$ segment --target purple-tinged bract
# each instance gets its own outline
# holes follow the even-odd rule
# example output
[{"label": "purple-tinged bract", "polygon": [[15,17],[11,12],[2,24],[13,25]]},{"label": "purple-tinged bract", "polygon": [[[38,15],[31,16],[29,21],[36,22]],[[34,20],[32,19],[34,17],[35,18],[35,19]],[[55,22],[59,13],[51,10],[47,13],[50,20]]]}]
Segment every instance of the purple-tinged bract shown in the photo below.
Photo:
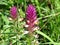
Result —
[{"label": "purple-tinged bract", "polygon": [[17,17],[17,10],[16,6],[12,6],[14,7],[11,7],[10,12],[11,17],[14,19],[18,18]]}]

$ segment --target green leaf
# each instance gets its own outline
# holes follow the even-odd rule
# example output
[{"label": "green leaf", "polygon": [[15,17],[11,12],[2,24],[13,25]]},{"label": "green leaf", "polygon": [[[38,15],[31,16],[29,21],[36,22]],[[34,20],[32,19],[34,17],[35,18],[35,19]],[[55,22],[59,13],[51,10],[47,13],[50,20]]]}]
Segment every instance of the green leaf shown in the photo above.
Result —
[{"label": "green leaf", "polygon": [[8,25],[9,24],[9,20],[8,20],[7,16],[2,15],[2,18],[4,22]]},{"label": "green leaf", "polygon": [[0,5],[7,5],[7,1],[5,0],[0,0]]},{"label": "green leaf", "polygon": [[42,32],[40,31],[36,31],[37,33],[43,36],[49,40],[49,41],[54,42],[51,38]]},{"label": "green leaf", "polygon": [[19,12],[20,16],[24,18],[25,17],[25,13],[21,10],[23,9],[19,9]]}]

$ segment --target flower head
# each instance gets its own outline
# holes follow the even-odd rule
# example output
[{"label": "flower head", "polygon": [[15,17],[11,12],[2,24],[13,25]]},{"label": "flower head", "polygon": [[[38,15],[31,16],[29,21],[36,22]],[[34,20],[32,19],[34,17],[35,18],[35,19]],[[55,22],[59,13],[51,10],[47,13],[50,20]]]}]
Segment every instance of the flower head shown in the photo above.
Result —
[{"label": "flower head", "polygon": [[10,14],[13,19],[17,18],[17,9],[14,5],[12,8],[11,6],[10,13]]},{"label": "flower head", "polygon": [[35,22],[37,18],[36,11],[35,7],[31,4],[29,4],[26,11],[26,23],[29,27],[28,28],[29,31],[33,31],[33,28],[35,24]]}]

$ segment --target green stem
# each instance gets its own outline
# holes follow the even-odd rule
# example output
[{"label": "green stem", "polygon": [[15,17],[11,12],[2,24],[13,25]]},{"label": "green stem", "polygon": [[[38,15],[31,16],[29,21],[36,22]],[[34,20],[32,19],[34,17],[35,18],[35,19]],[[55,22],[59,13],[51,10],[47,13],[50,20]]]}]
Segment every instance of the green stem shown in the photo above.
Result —
[{"label": "green stem", "polygon": [[28,44],[29,45],[33,44],[32,43],[33,33],[29,33]]},{"label": "green stem", "polygon": [[35,0],[36,6],[37,4],[37,9],[39,13],[39,16],[41,14],[40,11],[39,3],[38,0]]},{"label": "green stem", "polygon": [[55,42],[48,36],[42,32],[40,31],[36,31],[37,33],[43,36],[53,43]]}]

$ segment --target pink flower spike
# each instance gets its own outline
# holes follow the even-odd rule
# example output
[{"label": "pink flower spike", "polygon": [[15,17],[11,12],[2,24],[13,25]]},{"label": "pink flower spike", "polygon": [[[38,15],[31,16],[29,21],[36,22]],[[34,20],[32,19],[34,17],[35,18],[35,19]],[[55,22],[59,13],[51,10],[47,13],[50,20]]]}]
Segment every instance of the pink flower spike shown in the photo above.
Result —
[{"label": "pink flower spike", "polygon": [[26,11],[26,24],[29,25],[28,29],[29,31],[33,31],[33,26],[34,28],[35,24],[34,22],[35,22],[37,18],[36,11],[35,7],[31,4],[29,4]]},{"label": "pink flower spike", "polygon": [[16,19],[17,17],[17,10],[16,6],[12,6],[14,7],[11,7],[10,12],[10,16],[11,14],[12,19]]}]

